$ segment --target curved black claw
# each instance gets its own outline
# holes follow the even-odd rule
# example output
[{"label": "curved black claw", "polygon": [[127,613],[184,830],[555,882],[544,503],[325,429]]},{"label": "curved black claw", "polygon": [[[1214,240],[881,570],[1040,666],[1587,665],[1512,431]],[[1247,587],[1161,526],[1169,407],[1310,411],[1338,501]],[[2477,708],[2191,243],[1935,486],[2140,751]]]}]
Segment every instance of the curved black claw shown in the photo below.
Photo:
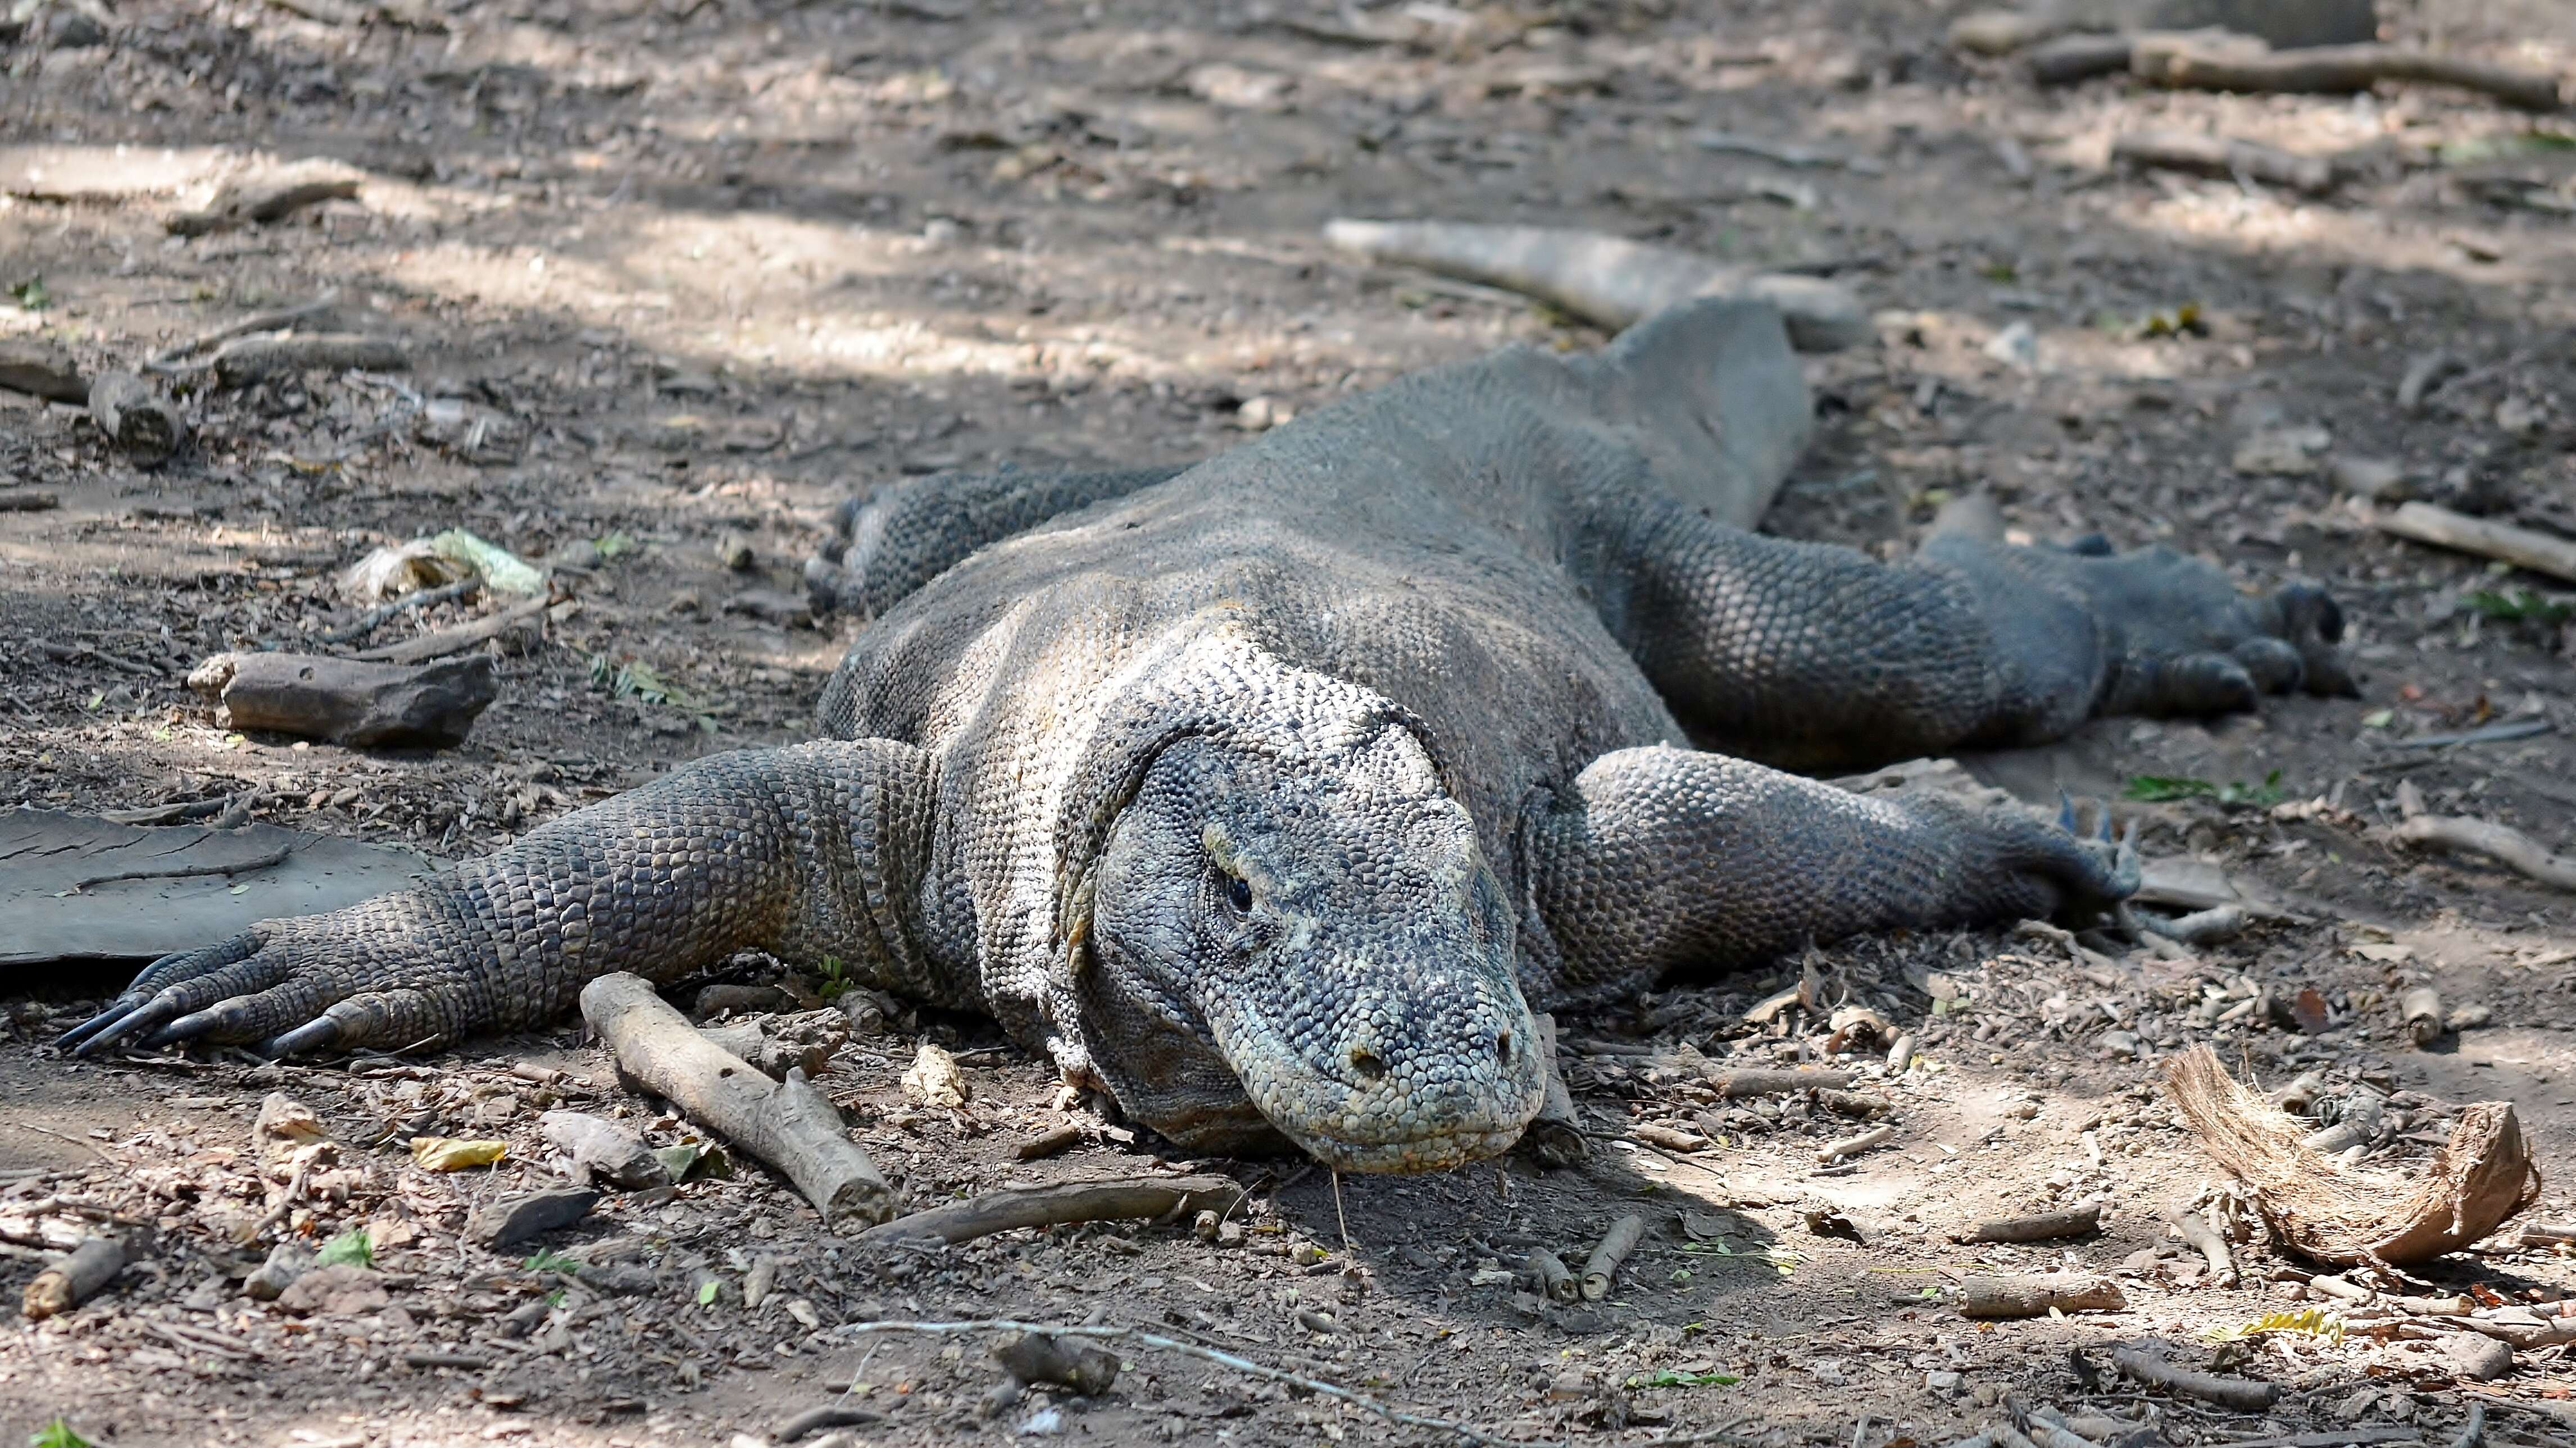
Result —
[{"label": "curved black claw", "polygon": [[87,1058],[140,1033],[155,1031],[182,1011],[178,1002],[155,996],[107,1025],[72,1050],[75,1056]]},{"label": "curved black claw", "polygon": [[322,1016],[282,1034],[265,1043],[259,1048],[261,1054],[276,1057],[284,1057],[320,1051],[337,1044],[341,1034],[341,1023],[328,1016]]},{"label": "curved black claw", "polygon": [[229,1016],[221,1005],[185,1015],[169,1022],[138,1043],[141,1049],[150,1049],[193,1040],[225,1023]]},{"label": "curved black claw", "polygon": [[113,1024],[132,1013],[150,999],[148,995],[128,993],[119,997],[96,1015],[58,1037],[55,1043],[61,1049],[70,1050],[80,1046]]}]

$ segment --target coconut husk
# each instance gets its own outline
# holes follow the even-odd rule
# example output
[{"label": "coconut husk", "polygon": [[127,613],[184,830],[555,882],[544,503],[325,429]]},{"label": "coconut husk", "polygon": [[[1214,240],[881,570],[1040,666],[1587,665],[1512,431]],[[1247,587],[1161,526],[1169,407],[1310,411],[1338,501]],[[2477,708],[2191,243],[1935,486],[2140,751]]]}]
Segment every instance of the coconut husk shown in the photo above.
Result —
[{"label": "coconut husk", "polygon": [[2250,1188],[2259,1212],[2290,1249],[2320,1262],[2345,1266],[2375,1261],[2403,1267],[2471,1245],[2538,1199],[2542,1180],[2510,1103],[2485,1101],[2465,1108],[2447,1144],[2429,1162],[2402,1172],[2343,1166],[2303,1144],[2308,1128],[2235,1080],[2205,1044],[2174,1058],[2166,1070],[2166,1087],[2210,1154]]}]

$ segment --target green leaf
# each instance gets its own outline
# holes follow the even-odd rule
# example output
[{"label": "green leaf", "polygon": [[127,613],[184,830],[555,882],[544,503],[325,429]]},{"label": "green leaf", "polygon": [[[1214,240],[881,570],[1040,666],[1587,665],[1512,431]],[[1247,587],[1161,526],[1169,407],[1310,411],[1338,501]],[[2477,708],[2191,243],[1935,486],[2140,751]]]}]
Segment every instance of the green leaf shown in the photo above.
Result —
[{"label": "green leaf", "polygon": [[2527,588],[2516,588],[2509,592],[2484,590],[2472,591],[2463,598],[2471,608],[2490,620],[2509,622],[2530,621],[2552,626],[2563,624],[2576,615],[2576,603],[2563,598],[2551,598]]},{"label": "green leaf", "polygon": [[612,559],[635,550],[639,546],[637,540],[621,529],[609,533],[593,541],[594,548],[602,559]]},{"label": "green leaf", "polygon": [[722,1285],[719,1280],[711,1279],[701,1284],[696,1294],[696,1302],[702,1307],[713,1304],[720,1293]]},{"label": "green leaf", "polygon": [[347,1230],[328,1241],[318,1252],[315,1259],[317,1267],[345,1264],[371,1268],[373,1262],[373,1251],[371,1242],[365,1229],[361,1227]]},{"label": "green leaf", "polygon": [[1740,1376],[1715,1371],[1699,1372],[1687,1372],[1663,1368],[1651,1374],[1630,1375],[1625,1384],[1627,1388],[1733,1386],[1741,1382]]},{"label": "green leaf", "polygon": [[528,1272],[578,1273],[586,1264],[582,1260],[547,1249],[541,1249],[526,1259],[524,1266]]},{"label": "green leaf", "polygon": [[64,1419],[58,1417],[31,1435],[27,1441],[30,1448],[93,1448],[89,1440],[70,1427]]},{"label": "green leaf", "polygon": [[654,1155],[665,1167],[673,1183],[685,1181],[704,1156],[702,1148],[691,1142],[654,1149]]},{"label": "green leaf", "polygon": [[8,287],[8,293],[25,311],[40,311],[49,306],[53,299],[41,276],[34,276]]},{"label": "green leaf", "polygon": [[2385,729],[2393,722],[2394,714],[2393,709],[2380,709],[2364,715],[2360,721],[2363,727],[2370,729]]},{"label": "green leaf", "polygon": [[2215,796],[2218,787],[2209,781],[2186,777],[2139,775],[2128,778],[2123,793],[2125,798],[2145,802],[2167,802],[2189,798]]}]

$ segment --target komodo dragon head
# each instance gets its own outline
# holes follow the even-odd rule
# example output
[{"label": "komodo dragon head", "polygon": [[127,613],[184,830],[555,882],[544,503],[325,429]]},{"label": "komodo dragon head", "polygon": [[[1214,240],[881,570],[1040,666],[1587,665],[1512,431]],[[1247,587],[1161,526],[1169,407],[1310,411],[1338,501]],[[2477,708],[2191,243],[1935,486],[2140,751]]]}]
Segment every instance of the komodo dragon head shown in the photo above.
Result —
[{"label": "komodo dragon head", "polygon": [[1101,725],[1071,806],[1066,909],[1070,997],[1049,1012],[1079,1040],[1065,1043],[1132,1116],[1193,1150],[1241,1150],[1283,1136],[1332,1168],[1383,1173],[1439,1170],[1506,1150],[1542,1106],[1545,1080],[1532,1018],[1515,977],[1515,919],[1467,812],[1447,784],[1418,719],[1372,691],[1280,664],[1234,640],[1188,650],[1122,699]]}]

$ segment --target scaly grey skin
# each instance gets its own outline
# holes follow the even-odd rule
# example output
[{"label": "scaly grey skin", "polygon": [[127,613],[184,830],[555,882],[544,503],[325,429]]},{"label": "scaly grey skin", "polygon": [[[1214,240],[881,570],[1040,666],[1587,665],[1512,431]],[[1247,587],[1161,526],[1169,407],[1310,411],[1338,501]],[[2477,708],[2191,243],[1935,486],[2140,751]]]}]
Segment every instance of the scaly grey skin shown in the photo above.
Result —
[{"label": "scaly grey skin", "polygon": [[1340,1169],[1435,1170],[1503,1150],[1544,1098],[1530,1008],[1615,999],[1676,970],[1721,968],[1855,932],[2031,916],[2114,901],[2135,886],[2135,854],[2026,819],[1927,800],[1869,799],[1684,742],[1807,765],[1900,759],[1966,744],[2045,740],[2102,711],[2209,712],[2250,706],[2261,689],[2345,689],[2333,606],[2312,588],[2243,598],[2215,568],[2162,549],[2111,557],[1942,537],[1907,564],[1725,528],[1694,511],[1774,465],[1804,429],[1803,395],[1775,313],[1710,302],[1665,313],[1587,359],[1516,350],[1406,378],[1177,474],[921,479],[844,515],[845,541],[810,572],[817,591],[873,614],[822,698],[819,743],[718,756],[542,828],[447,880],[327,916],[265,922],[235,941],[157,961],[108,1012],[67,1039],[80,1050],[207,1038],[288,1051],[409,1044],[544,1023],[611,969],[668,980],[750,947],[946,1006],[991,1012],[1012,1037],[1188,1148],[1224,1152],[1287,1140]]}]

